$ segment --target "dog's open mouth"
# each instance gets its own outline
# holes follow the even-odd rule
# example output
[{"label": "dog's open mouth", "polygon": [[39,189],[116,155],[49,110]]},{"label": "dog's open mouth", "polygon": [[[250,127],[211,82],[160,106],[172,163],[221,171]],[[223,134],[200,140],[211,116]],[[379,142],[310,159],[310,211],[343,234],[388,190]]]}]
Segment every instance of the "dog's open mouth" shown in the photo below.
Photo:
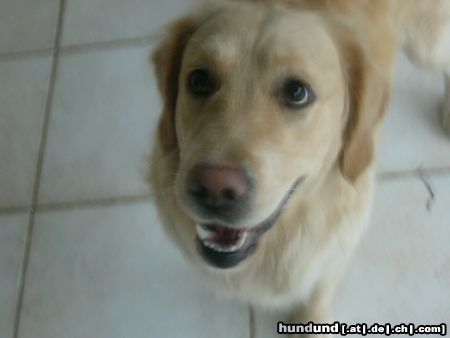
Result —
[{"label": "dog's open mouth", "polygon": [[210,249],[214,250],[218,252],[227,253],[232,253],[237,251],[243,247],[247,238],[248,234],[248,230],[233,229],[220,225],[215,224],[211,225],[196,225],[197,234],[199,238],[203,245]]},{"label": "dog's open mouth", "polygon": [[231,268],[237,265],[253,253],[256,249],[259,237],[273,226],[280,216],[284,207],[290,198],[304,178],[301,178],[295,182],[278,207],[268,219],[256,226],[249,228],[243,228],[239,229],[220,224],[197,224],[196,227],[198,248],[200,253],[209,264],[215,267],[223,269]]},{"label": "dog's open mouth", "polygon": [[266,230],[262,225],[249,229],[236,229],[217,224],[210,224],[206,225],[196,225],[197,236],[197,240],[200,252],[206,261],[213,266],[224,269],[234,267],[255,251],[258,237]]}]

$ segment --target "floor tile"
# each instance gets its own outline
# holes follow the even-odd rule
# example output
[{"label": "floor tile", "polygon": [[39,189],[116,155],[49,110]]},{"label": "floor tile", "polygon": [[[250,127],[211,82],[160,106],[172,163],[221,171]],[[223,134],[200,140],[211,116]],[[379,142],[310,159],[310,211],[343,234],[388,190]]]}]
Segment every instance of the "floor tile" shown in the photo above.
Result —
[{"label": "floor tile", "polygon": [[450,249],[448,244],[450,236],[450,177],[429,179],[429,183],[435,195],[435,200],[430,199],[430,195],[426,187],[419,179],[403,180],[396,182],[385,182],[379,185],[371,226],[351,264],[349,270],[338,294],[335,305],[335,314],[338,319],[348,322],[412,322],[418,324],[450,322]]},{"label": "floor tile", "polygon": [[154,209],[150,204],[144,203],[138,205],[39,213],[34,231],[19,338],[83,338],[87,337],[106,338],[116,337],[137,338],[160,337],[211,338],[248,338],[248,314],[245,308],[216,300],[209,290],[204,288],[194,271],[164,236],[156,218]]},{"label": "floor tile", "polygon": [[60,68],[57,79],[53,106],[49,126],[49,134],[43,172],[41,193],[39,201],[43,203],[92,199],[144,194],[148,192],[148,187],[145,181],[148,169],[148,158],[151,148],[156,120],[160,113],[160,103],[149,59],[150,47],[134,47],[126,49],[107,50],[78,54],[63,55],[60,61]]},{"label": "floor tile", "polygon": [[381,138],[380,158],[378,167],[380,171],[395,171],[416,169],[422,167],[426,168],[450,166],[450,139],[444,132],[440,124],[439,117],[440,107],[443,101],[444,93],[444,82],[440,75],[414,66],[404,56],[400,55],[395,90],[392,102],[384,123],[383,134]]},{"label": "floor tile", "polygon": [[50,73],[51,57],[39,57],[37,58],[0,62],[0,156],[1,160],[0,169],[0,207],[28,206],[31,200],[37,158],[45,109]]},{"label": "floor tile", "polygon": [[127,1],[115,0],[72,0],[67,2],[66,13],[63,32],[63,45],[68,45],[137,37],[159,34],[162,26],[176,17],[184,14],[191,6],[194,0],[173,0],[169,1],[159,0],[131,0]]},{"label": "floor tile", "polygon": [[28,220],[28,215],[23,214],[21,215],[16,215],[0,216],[0,337],[8,338],[12,338],[16,303],[17,299],[19,279],[21,268],[21,264],[23,256],[25,231]]},{"label": "floor tile", "polygon": [[0,0],[0,53],[40,49],[49,48],[53,47],[54,42],[59,4],[59,0]]},{"label": "floor tile", "polygon": [[[370,227],[353,259],[337,293],[333,306],[335,319],[345,323],[393,323],[436,324],[445,323],[449,326],[450,300],[450,250],[448,244],[450,236],[450,177],[429,179],[429,183],[435,195],[435,201],[430,203],[430,195],[424,184],[418,179],[407,179],[394,182],[383,182],[378,184],[378,190]],[[281,319],[287,320],[287,314],[257,310],[256,321],[257,338],[270,338],[280,337],[275,333],[277,322]]]}]

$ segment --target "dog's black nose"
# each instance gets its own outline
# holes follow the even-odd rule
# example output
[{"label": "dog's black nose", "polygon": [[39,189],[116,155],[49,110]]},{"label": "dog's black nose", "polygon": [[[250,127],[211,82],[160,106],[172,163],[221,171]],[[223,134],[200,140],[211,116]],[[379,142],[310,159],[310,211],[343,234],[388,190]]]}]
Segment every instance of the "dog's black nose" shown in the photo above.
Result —
[{"label": "dog's black nose", "polygon": [[212,216],[224,216],[233,214],[237,217],[248,198],[249,188],[249,178],[245,170],[228,167],[204,165],[199,165],[192,170],[188,180],[188,190],[189,194],[196,204]]}]

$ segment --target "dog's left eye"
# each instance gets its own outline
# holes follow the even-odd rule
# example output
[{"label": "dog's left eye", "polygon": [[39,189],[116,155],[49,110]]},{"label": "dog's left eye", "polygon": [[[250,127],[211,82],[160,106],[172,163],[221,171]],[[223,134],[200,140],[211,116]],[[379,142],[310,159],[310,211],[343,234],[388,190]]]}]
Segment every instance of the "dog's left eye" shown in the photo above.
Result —
[{"label": "dog's left eye", "polygon": [[203,97],[209,97],[217,90],[215,81],[213,77],[208,70],[204,69],[196,69],[191,72],[188,76],[187,81],[187,85],[188,89],[194,96]]},{"label": "dog's left eye", "polygon": [[280,92],[279,97],[283,104],[289,108],[302,108],[314,101],[314,94],[310,87],[298,80],[292,79],[288,79],[283,85]]}]

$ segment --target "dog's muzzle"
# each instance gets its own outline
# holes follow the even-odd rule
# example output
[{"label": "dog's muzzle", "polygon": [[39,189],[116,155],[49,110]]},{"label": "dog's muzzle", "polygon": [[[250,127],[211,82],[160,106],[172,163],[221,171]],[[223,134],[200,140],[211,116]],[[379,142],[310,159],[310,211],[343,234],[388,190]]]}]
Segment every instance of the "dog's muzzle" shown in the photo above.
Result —
[{"label": "dog's muzzle", "polygon": [[[303,176],[293,184],[275,210],[265,221],[253,227],[247,228],[232,227],[228,225],[217,223],[196,224],[197,239],[196,240],[198,249],[203,258],[211,265],[217,268],[225,269],[234,267],[255,252],[259,237],[274,225],[282,213],[285,206],[304,178]],[[236,217],[235,214],[230,213],[226,216]],[[217,217],[217,213],[213,216]]]}]

